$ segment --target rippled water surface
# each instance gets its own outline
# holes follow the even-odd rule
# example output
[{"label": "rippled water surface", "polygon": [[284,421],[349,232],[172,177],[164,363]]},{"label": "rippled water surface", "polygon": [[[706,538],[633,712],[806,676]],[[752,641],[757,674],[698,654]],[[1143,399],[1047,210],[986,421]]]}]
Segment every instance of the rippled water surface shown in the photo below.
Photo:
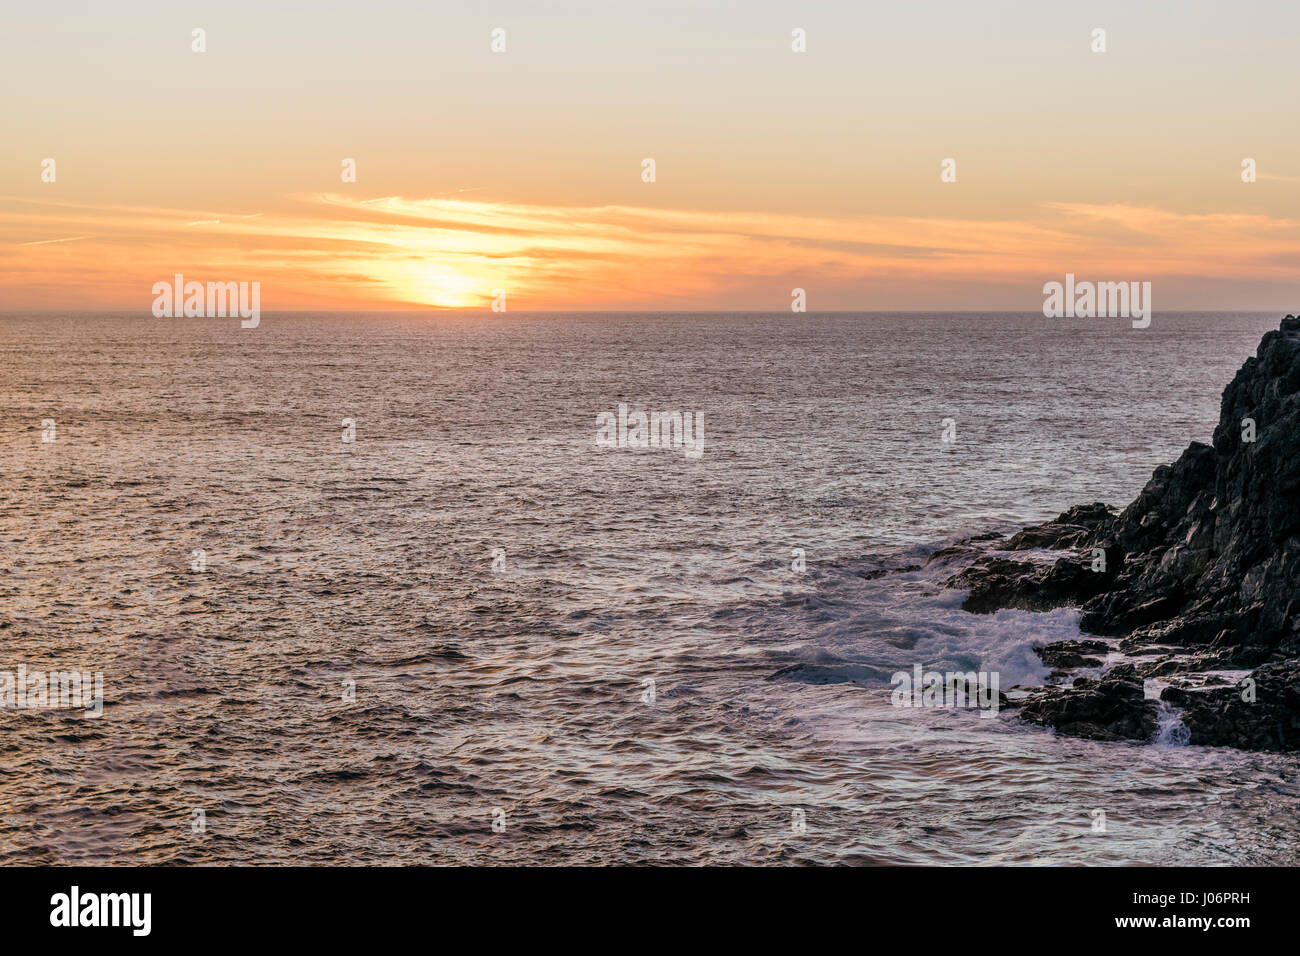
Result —
[{"label": "rippled water surface", "polygon": [[[1086,743],[969,711],[891,708],[888,673],[920,664],[1000,671],[1003,687],[1044,678],[1031,645],[1078,634],[1076,613],[966,615],[925,555],[963,535],[1020,528],[1083,501],[1128,502],[1156,467],[1212,431],[1223,386],[1279,315],[1157,315],[1147,331],[1116,321],[1049,321],[1038,315],[475,315],[267,315],[255,331],[235,321],[82,314],[0,316],[0,668],[102,670],[106,706],[99,720],[60,710],[0,709],[0,862],[675,863],[1300,863],[1300,763],[1295,758],[1191,747]],[[703,413],[705,452],[596,447],[597,416],[618,406]],[[792,571],[792,549],[804,549],[807,571]],[[355,420],[356,442],[342,441],[342,419]],[[42,442],[43,419],[55,420],[55,441]]]}]

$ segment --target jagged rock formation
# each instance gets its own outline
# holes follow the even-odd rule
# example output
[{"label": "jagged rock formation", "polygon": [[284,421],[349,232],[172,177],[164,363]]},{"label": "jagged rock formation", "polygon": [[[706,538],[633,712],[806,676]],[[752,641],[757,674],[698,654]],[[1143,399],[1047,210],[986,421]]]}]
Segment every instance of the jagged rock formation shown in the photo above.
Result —
[{"label": "jagged rock formation", "polygon": [[[1070,550],[1052,564],[990,555],[948,581],[951,586],[971,589],[964,607],[979,614],[1010,606],[1037,610],[1066,605],[1080,605],[1083,631],[1120,638],[1119,651],[1149,658],[1136,667],[1134,679],[1253,667],[1252,683],[1204,688],[1204,681],[1165,688],[1163,699],[1185,710],[1192,744],[1230,745],[1254,749],[1300,749],[1300,319],[1287,315],[1278,330],[1268,332],[1223,393],[1220,418],[1211,446],[1194,442],[1172,465],[1159,467],[1136,500],[1117,515],[1103,504],[1076,506],[1048,524],[1024,530],[999,547],[1003,551]],[[1131,694],[1132,681],[1115,679],[1116,667],[1101,682],[1070,689],[1052,688],[1025,704],[1021,715],[1064,732],[1103,739],[1148,737],[1151,702]]]},{"label": "jagged rock formation", "polygon": [[1022,706],[1019,714],[1025,719],[1055,727],[1062,733],[1089,739],[1111,741],[1129,739],[1147,740],[1153,737],[1158,727],[1158,704],[1153,700],[1144,698],[1143,682],[1130,663],[1114,667],[1100,680],[1083,677],[1076,678],[1069,690],[1052,690],[1035,696]]}]

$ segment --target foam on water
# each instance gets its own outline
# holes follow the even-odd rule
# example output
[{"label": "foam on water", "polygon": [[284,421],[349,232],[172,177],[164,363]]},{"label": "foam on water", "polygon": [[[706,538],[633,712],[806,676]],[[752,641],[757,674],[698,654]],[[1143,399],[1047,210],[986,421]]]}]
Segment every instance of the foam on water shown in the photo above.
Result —
[{"label": "foam on water", "polygon": [[901,572],[867,581],[850,572],[827,584],[828,593],[798,609],[808,620],[800,629],[805,641],[790,651],[793,657],[818,665],[818,674],[853,673],[853,668],[865,666],[887,679],[894,671],[910,671],[915,664],[939,671],[997,671],[1003,687],[1040,685],[1049,672],[1033,652],[1033,645],[1078,637],[1078,613],[1064,608],[1040,614],[1008,609],[988,615],[972,615],[960,609],[967,592],[944,588],[943,583],[953,570],[940,568]]},{"label": "foam on water", "polygon": [[1190,731],[1182,719],[1182,711],[1165,701],[1161,700],[1158,703],[1158,725],[1155,742],[1159,746],[1186,746],[1190,739]]}]

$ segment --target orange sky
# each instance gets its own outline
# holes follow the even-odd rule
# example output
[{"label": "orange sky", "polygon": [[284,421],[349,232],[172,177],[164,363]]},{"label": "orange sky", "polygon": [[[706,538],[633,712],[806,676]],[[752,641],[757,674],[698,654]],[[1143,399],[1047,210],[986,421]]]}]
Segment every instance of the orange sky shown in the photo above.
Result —
[{"label": "orange sky", "polygon": [[[0,309],[150,309],[152,284],[182,272],[189,280],[261,282],[263,309],[484,308],[502,288],[512,309],[788,309],[793,287],[806,289],[808,309],[1040,309],[1043,284],[1069,273],[1104,281],[1152,281],[1155,308],[1297,308],[1300,279],[1300,130],[1294,122],[1293,36],[1300,35],[1300,4],[1271,2],[1092,3],[1080,14],[1063,4],[926,2],[886,11],[834,0],[806,5],[669,0],[643,5],[471,3],[451,9],[411,1],[302,10],[244,0],[219,5],[144,0],[128,14],[73,0],[59,12],[25,7],[0,40],[0,102],[7,134],[0,160]],[[505,54],[488,49],[496,25],[509,31]],[[793,26],[807,29],[807,53],[790,50]],[[1107,52],[1090,51],[1091,30],[1106,27]],[[1257,160],[1258,182],[1241,182],[1242,158]],[[957,182],[940,182],[940,161],[957,160]],[[341,181],[342,159],[357,160],[357,182]],[[191,28],[206,29],[206,52],[191,50]],[[656,182],[641,181],[642,158],[656,159]],[[55,182],[41,181],[43,159],[56,160]]]},{"label": "orange sky", "polygon": [[181,271],[189,279],[260,281],[264,310],[308,308],[474,308],[487,306],[495,289],[505,289],[509,309],[692,308],[788,308],[792,287],[806,288],[809,308],[844,308],[866,289],[864,308],[924,307],[937,301],[955,308],[982,306],[980,290],[1005,302],[1020,289],[1025,311],[1041,307],[1041,284],[1070,270],[1082,277],[1153,282],[1198,280],[1286,287],[1300,276],[1300,229],[1295,221],[1254,213],[1177,213],[1123,204],[1044,203],[1030,219],[987,220],[876,216],[840,219],[784,214],[657,209],[650,206],[549,206],[464,199],[353,198],[341,192],[298,197],[282,212],[258,213],[5,200],[3,287],[28,307],[148,308],[152,283]]}]

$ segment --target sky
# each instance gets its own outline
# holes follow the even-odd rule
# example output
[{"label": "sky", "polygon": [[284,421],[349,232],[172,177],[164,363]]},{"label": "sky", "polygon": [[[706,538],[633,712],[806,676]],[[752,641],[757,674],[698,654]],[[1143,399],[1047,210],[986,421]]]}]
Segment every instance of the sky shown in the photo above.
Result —
[{"label": "sky", "polygon": [[[1300,83],[1295,70],[1300,3],[1279,2],[827,2],[424,0],[420,2],[62,2],[6,8],[0,46],[0,309],[150,309],[157,280],[260,281],[262,309],[486,309],[501,289],[511,309],[789,310],[793,288],[805,289],[808,310],[1041,309],[1046,281],[1152,281],[1154,309],[1296,309],[1300,298]],[[1241,181],[1244,158],[1255,160],[1256,182]],[[806,31],[806,53],[792,51],[793,30]],[[955,160],[956,182],[941,180],[943,160]],[[206,52],[192,51],[194,28],[205,30]],[[491,50],[495,28],[505,29],[505,52]],[[1093,52],[1095,29],[1105,29],[1106,52]],[[341,177],[345,159],[355,160],[355,183]],[[655,160],[654,182],[643,181],[644,159]]]}]

